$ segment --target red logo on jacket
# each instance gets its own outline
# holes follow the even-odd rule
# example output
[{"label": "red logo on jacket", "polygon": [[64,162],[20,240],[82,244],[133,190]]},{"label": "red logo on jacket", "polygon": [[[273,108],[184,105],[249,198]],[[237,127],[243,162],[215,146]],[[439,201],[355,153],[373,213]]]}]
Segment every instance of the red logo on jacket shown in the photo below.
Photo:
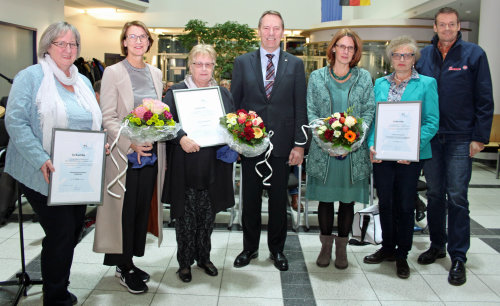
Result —
[{"label": "red logo on jacket", "polygon": [[460,71],[463,69],[459,67],[455,68],[451,66],[450,66],[448,70],[451,71]]}]

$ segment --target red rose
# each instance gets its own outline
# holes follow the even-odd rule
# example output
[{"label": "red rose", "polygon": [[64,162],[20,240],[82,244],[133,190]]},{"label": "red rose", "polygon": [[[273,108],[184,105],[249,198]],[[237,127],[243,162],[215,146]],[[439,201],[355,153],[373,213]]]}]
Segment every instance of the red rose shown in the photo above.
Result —
[{"label": "red rose", "polygon": [[249,141],[254,138],[254,132],[252,128],[250,127],[245,127],[244,132],[245,137],[247,141]]},{"label": "red rose", "polygon": [[342,129],[342,130],[345,134],[349,129],[347,126],[343,126]]},{"label": "red rose", "polygon": [[264,128],[264,124],[262,121],[259,125],[259,126],[261,129]]},{"label": "red rose", "polygon": [[237,110],[236,114],[243,113],[247,115],[248,115],[247,111],[243,109],[238,109],[240,110]]},{"label": "red rose", "polygon": [[324,132],[324,136],[327,140],[331,141],[333,136],[333,131],[331,130],[327,130]]},{"label": "red rose", "polygon": [[341,117],[339,120],[340,123],[343,124],[344,124],[345,120],[345,117]]},{"label": "red rose", "polygon": [[246,121],[245,126],[247,127],[251,127],[252,126],[252,122],[250,121]]},{"label": "red rose", "polygon": [[148,121],[153,115],[153,113],[149,110],[145,112],[143,118],[143,120]]}]

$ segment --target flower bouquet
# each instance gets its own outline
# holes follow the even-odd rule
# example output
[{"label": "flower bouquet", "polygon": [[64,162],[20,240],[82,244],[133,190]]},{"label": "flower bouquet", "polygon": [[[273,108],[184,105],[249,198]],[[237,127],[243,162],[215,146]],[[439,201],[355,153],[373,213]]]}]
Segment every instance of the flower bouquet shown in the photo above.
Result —
[{"label": "flower bouquet", "polygon": [[332,156],[344,155],[358,149],[364,141],[368,126],[364,124],[362,118],[357,118],[351,115],[350,114],[350,108],[345,112],[341,113],[337,112],[326,118],[317,120],[313,129],[313,134],[317,144],[325,151]]},{"label": "flower bouquet", "polygon": [[172,118],[169,107],[165,104],[158,100],[150,99],[144,99],[142,105],[137,107],[123,119],[123,128],[122,133],[131,140],[134,144],[153,143],[157,141],[163,141],[175,138],[180,127]]},{"label": "flower bouquet", "polygon": [[269,145],[270,141],[263,122],[262,118],[258,116],[255,111],[248,111],[241,109],[234,113],[229,113],[225,116],[220,118],[220,124],[226,129],[227,133],[224,134],[225,141],[231,149],[247,157],[254,157],[263,153]]}]

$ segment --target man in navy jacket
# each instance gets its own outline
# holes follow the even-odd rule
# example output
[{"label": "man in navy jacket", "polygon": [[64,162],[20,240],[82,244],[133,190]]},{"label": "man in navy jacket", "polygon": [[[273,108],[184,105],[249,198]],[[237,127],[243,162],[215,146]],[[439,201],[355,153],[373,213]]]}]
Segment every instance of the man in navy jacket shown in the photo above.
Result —
[{"label": "man in navy jacket", "polygon": [[[286,204],[287,200],[287,184],[290,171],[289,166],[302,164],[304,154],[305,136],[300,128],[307,123],[305,72],[303,62],[298,58],[280,49],[280,44],[284,31],[284,24],[280,13],[275,11],[265,11],[259,21],[258,29],[261,45],[259,49],[235,58],[231,86],[231,91],[237,109],[254,110],[263,119],[267,131],[273,131],[271,142],[274,148],[268,161],[272,168],[272,175],[270,179],[269,199],[268,245],[270,256],[276,268],[282,271],[288,270],[288,261],[283,253],[287,228]],[[263,188],[262,178],[257,175],[255,169],[256,164],[264,159],[264,154],[253,158],[242,157],[242,169],[243,209],[242,219],[243,235],[243,250],[234,261],[234,267],[242,267],[248,265],[251,259],[258,257],[261,223],[262,192]],[[266,166],[260,166],[259,171],[265,171]]]},{"label": "man in navy jacket", "polygon": [[[478,45],[461,40],[459,13],[450,7],[440,8],[435,17],[434,29],[436,33],[431,45],[424,48],[421,53],[421,57],[416,66],[419,73],[436,78],[438,84],[440,119],[439,131],[431,141],[432,158],[424,164],[424,173],[427,181],[428,213],[428,221],[431,244],[430,248],[417,259],[420,264],[428,264],[446,256],[446,242],[448,242],[447,249],[453,263],[449,271],[448,282],[453,285],[463,285],[466,281],[466,272],[465,268],[466,254],[470,246],[470,228],[469,205],[467,195],[472,169],[472,157],[483,149],[489,139],[494,107],[490,70],[485,52]],[[446,209],[448,209],[448,231],[446,235]]]}]

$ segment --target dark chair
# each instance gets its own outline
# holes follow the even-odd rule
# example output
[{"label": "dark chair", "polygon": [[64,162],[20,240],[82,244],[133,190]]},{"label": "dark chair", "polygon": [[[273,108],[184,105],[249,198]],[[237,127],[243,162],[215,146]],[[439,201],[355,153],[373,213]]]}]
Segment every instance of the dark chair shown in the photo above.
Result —
[{"label": "dark chair", "polygon": [[4,225],[7,221],[11,215],[15,208],[16,197],[17,193],[17,185],[14,179],[8,174],[3,171],[5,163],[5,159],[6,151],[9,139],[9,136],[6,130],[4,118],[0,118],[0,226]]}]

